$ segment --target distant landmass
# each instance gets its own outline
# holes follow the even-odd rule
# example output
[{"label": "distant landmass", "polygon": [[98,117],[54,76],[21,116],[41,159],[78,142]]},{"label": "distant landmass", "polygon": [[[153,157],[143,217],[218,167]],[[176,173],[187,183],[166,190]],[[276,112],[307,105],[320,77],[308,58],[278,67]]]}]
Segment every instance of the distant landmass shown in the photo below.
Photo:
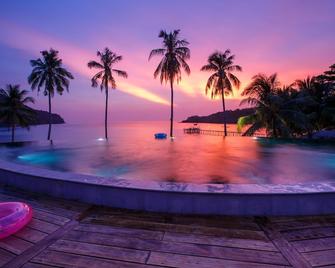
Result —
[{"label": "distant landmass", "polygon": [[[223,123],[224,112],[218,112],[217,113],[211,114],[207,116],[191,116],[187,118],[188,119],[182,121],[182,123]],[[236,124],[238,120],[238,118],[244,116],[252,114],[255,112],[255,108],[244,108],[246,109],[226,110],[225,114],[226,118],[226,122],[229,124]]]},{"label": "distant landmass", "polygon": [[[49,124],[49,114],[47,111],[39,110],[35,110],[36,114],[36,121],[31,125],[36,125]],[[55,113],[52,113],[52,120],[51,118],[52,124],[64,124],[65,122],[63,118],[59,115]]]},{"label": "distant landmass", "polygon": [[[32,108],[29,108],[36,112],[36,120],[33,120],[35,121],[30,124],[33,125],[37,125],[48,124],[49,122],[49,113],[46,111],[40,110],[36,110]],[[52,124],[61,124],[65,123],[64,119],[59,115],[54,113],[52,113]],[[6,125],[0,122],[0,127],[5,127]]]}]

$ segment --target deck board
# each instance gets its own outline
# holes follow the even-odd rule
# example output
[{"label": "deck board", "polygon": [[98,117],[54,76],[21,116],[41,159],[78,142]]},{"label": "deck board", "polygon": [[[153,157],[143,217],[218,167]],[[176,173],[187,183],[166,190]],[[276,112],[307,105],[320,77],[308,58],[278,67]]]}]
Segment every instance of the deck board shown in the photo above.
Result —
[{"label": "deck board", "polygon": [[29,242],[36,243],[48,236],[48,234],[31,228],[27,226],[18,232],[13,236],[20,238],[21,238]]},{"label": "deck board", "polygon": [[189,267],[217,268],[227,267],[234,268],[275,268],[288,267],[286,266],[282,266],[265,264],[235,261],[220,259],[195,256],[181,255],[165,253],[157,252],[152,252],[148,261],[148,264],[168,266],[169,267],[176,267],[180,268]]},{"label": "deck board", "polygon": [[192,234],[187,234],[170,232],[166,232],[164,236],[164,240],[167,241],[198,244],[210,245],[230,247],[259,250],[270,251],[278,251],[278,249],[274,246],[272,242],[268,241],[256,240],[249,239],[233,238],[228,238],[224,236],[209,236],[197,234],[198,235]]},{"label": "deck board", "polygon": [[292,245],[300,252],[305,252],[318,251],[335,249],[335,237],[329,237],[327,238],[323,238],[307,240],[296,241],[292,242]]},{"label": "deck board", "polygon": [[[31,261],[35,264],[40,264],[49,265],[53,267],[55,266],[64,267],[75,267],[88,268],[86,267],[95,268],[108,268],[112,267],[129,268],[145,268],[158,267],[154,266],[136,263],[127,262],[103,258],[99,258],[88,256],[78,255],[70,253],[59,252],[51,250],[46,250],[41,253]],[[23,268],[26,268],[25,265]],[[27,268],[30,268],[29,265]]]},{"label": "deck board", "polygon": [[216,258],[220,258],[251,261],[258,262],[281,264],[288,264],[281,254],[275,252],[246,250],[246,249],[222,247],[201,244],[197,244],[173,242],[141,239],[131,238],[93,233],[87,233],[75,231],[71,231],[65,235],[64,239],[86,243],[119,247],[130,249],[140,249],[144,250],[174,253],[191,255],[206,256]]},{"label": "deck board", "polygon": [[129,261],[139,263],[145,263],[149,253],[148,251],[142,250],[129,249],[117,247],[100,245],[96,244],[78,242],[76,241],[63,240],[59,240],[49,247],[51,250],[64,252],[95,257],[99,257],[117,260]]},{"label": "deck board", "polygon": [[33,243],[27,241],[14,236],[11,236],[4,239],[0,240],[0,248],[4,249],[8,251],[17,255],[18,255],[22,253],[33,245]]},{"label": "deck board", "polygon": [[291,241],[295,241],[313,239],[319,238],[334,237],[335,235],[335,227],[315,227],[317,228],[304,229],[300,230],[296,230],[284,232],[283,233],[287,240]]},{"label": "deck board", "polygon": [[13,236],[0,241],[0,266],[13,268],[88,267],[98,268],[111,267],[140,268],[163,267],[244,267],[248,268],[261,267],[277,268],[282,267],[317,267],[322,266],[335,267],[335,215],[299,217],[274,217],[268,218],[209,216],[196,215],[192,216],[158,213],[150,213],[102,207],[48,197],[11,189],[1,188],[0,193],[0,201],[22,201],[32,205],[34,213],[32,222]]},{"label": "deck board", "polygon": [[140,229],[132,228],[128,228],[124,227],[124,228],[117,226],[116,227],[110,226],[99,225],[89,224],[81,224],[75,228],[75,230],[87,232],[92,232],[106,234],[116,234],[125,236],[141,238],[158,240],[162,240],[164,233],[165,232],[159,231],[153,231]]},{"label": "deck board", "polygon": [[266,237],[262,231],[249,230],[237,229],[231,229],[223,228],[208,226],[201,226],[187,225],[157,222],[138,219],[131,220],[127,219],[109,218],[102,215],[101,217],[97,218],[88,218],[83,221],[86,223],[101,225],[110,225],[122,227],[133,228],[156,231],[168,231],[180,233],[191,233],[196,234],[211,235],[216,236],[218,235],[235,238],[248,237],[246,238],[253,239],[266,240]]}]

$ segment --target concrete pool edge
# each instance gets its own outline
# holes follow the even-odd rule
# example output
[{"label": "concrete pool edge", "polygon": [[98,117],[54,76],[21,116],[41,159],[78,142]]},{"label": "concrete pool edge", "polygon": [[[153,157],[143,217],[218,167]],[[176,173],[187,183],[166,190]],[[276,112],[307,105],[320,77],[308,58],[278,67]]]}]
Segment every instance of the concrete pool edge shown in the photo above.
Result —
[{"label": "concrete pool edge", "polygon": [[159,212],[193,214],[237,215],[241,216],[256,215],[278,216],[283,215],[291,216],[296,215],[315,215],[335,213],[335,183],[319,183],[286,185],[254,184],[228,184],[224,185],[210,184],[201,184],[203,185],[184,183],[132,181],[118,178],[108,178],[42,169],[30,166],[26,166],[0,160],[0,183],[34,192],[45,194],[52,196],[100,205],[139,210]]}]

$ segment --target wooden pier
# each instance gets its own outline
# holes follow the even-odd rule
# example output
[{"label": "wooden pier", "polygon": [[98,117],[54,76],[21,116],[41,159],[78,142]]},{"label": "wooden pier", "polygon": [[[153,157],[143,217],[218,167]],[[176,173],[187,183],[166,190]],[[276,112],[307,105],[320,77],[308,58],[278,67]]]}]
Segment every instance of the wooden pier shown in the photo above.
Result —
[{"label": "wooden pier", "polygon": [[[216,136],[224,136],[224,131],[218,130],[201,129],[196,127],[191,127],[193,128],[185,128],[184,131],[185,134],[200,134]],[[227,131],[227,136],[242,136],[242,133],[235,131]],[[261,135],[253,135],[256,136],[263,136]]]},{"label": "wooden pier", "polygon": [[[224,136],[224,131],[218,130],[203,129],[196,127],[192,127],[190,128],[185,128],[184,131],[185,134],[200,134],[216,136]],[[227,136],[247,136],[242,133],[235,131],[227,131]],[[251,136],[255,137],[266,137],[266,135],[261,133],[256,133]],[[249,134],[248,136],[250,136]]]}]

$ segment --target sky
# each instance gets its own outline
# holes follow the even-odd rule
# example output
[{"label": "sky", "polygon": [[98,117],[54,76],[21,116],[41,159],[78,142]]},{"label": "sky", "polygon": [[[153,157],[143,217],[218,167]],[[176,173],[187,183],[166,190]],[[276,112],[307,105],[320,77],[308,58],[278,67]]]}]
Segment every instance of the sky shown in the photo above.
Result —
[{"label": "sky", "polygon": [[[102,123],[104,119],[104,94],[97,88],[92,88],[90,79],[95,72],[87,68],[87,61],[96,60],[96,51],[108,47],[118,54],[123,56],[123,60],[115,67],[128,72],[128,79],[116,77],[118,87],[110,93],[109,121],[165,120],[169,119],[170,87],[153,78],[153,71],[160,61],[158,57],[148,61],[150,50],[162,46],[158,34],[161,29],[168,30],[181,29],[181,37],[189,41],[191,53],[190,65],[191,75],[183,74],[181,83],[175,87],[175,119],[180,120],[192,115],[205,115],[222,110],[220,100],[211,100],[204,90],[209,73],[200,72],[200,68],[205,64],[209,54],[217,50],[222,51],[229,49],[236,55],[235,63],[242,66],[243,71],[236,74],[242,82],[240,90],[234,89],[234,94],[227,99],[227,109],[238,109],[241,98],[240,93],[256,73],[271,74],[277,72],[282,83],[289,84],[298,79],[321,73],[335,62],[335,0],[239,0],[235,1],[217,0],[198,1],[194,0],[171,0],[167,1],[155,0],[28,0],[0,1],[0,89],[7,84],[20,84],[23,89],[30,89],[26,80],[32,69],[28,60],[40,58],[40,51],[51,48],[57,49],[66,68],[74,75],[75,79],[71,81],[69,93],[55,96],[53,100],[53,111],[62,115],[68,123]],[[35,108],[47,110],[47,98],[40,93],[30,92],[36,99]]]}]

